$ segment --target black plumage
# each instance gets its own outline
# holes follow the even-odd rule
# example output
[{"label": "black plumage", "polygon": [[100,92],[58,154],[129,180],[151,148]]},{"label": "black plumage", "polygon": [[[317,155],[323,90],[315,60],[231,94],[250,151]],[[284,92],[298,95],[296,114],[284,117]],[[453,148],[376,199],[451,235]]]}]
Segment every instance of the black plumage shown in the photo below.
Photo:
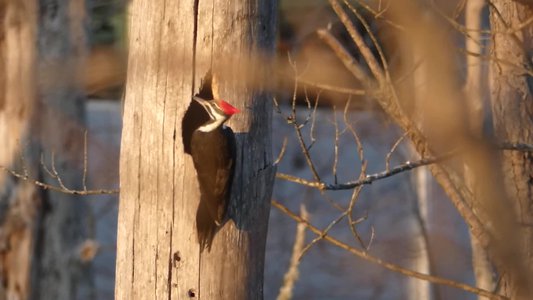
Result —
[{"label": "black plumage", "polygon": [[193,132],[191,140],[191,153],[198,177],[201,195],[200,202],[196,216],[198,237],[201,250],[206,248],[210,249],[212,241],[217,230],[223,224],[227,209],[230,196],[230,191],[234,172],[235,152],[235,139],[233,131],[228,127],[221,125],[214,129],[206,132],[198,129]]}]

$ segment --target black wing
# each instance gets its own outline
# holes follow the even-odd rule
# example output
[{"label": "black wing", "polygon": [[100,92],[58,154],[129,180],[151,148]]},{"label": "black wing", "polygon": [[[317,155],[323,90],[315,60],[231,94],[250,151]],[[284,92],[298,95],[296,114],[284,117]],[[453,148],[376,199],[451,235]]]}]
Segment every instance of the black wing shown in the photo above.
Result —
[{"label": "black wing", "polygon": [[201,194],[201,199],[197,214],[197,228],[201,249],[207,247],[209,248],[215,233],[224,220],[228,205],[234,170],[235,154],[235,138],[231,128],[227,128],[220,130],[216,130],[212,132],[207,132],[194,131],[191,143],[191,152],[198,177]]}]

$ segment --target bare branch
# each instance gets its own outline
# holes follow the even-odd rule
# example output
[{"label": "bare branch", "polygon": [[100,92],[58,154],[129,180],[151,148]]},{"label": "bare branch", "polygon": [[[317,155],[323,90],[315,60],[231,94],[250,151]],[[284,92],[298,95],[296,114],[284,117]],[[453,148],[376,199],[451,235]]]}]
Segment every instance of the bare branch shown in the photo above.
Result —
[{"label": "bare branch", "polygon": [[407,135],[407,133],[404,133],[394,144],[391,148],[389,152],[387,153],[385,161],[386,161],[386,171],[390,171],[390,160],[392,156],[392,155],[397,148],[405,138]]},{"label": "bare branch", "polygon": [[320,93],[318,93],[316,98],[312,113],[311,118],[311,126],[309,134],[310,135],[311,143],[309,147],[310,148],[313,146],[316,140],[314,133],[315,133],[316,116],[317,108],[318,106]]},{"label": "bare branch", "polygon": [[[299,276],[298,268],[300,261],[299,257],[301,256],[302,251],[305,240],[305,231],[306,227],[304,224],[298,223],[297,226],[295,238],[289,268],[285,274],[283,284],[278,295],[277,300],[290,300],[292,297],[292,291],[295,283]],[[301,203],[300,210],[300,215],[302,219],[307,220],[309,217],[308,213],[304,205]]]},{"label": "bare branch", "polygon": [[283,158],[285,153],[288,140],[285,136],[283,142],[282,147],[279,154],[278,155],[277,159],[274,161],[274,165],[276,165],[280,163]]},{"label": "bare branch", "polygon": [[95,195],[116,194],[120,193],[118,189],[114,189],[106,190],[108,189],[90,190],[76,190],[70,189],[64,186],[56,186],[45,183],[29,177],[14,171],[4,166],[0,166],[0,170],[4,171],[19,179],[29,182],[44,189],[46,189],[66,194],[77,195]]},{"label": "bare branch", "polygon": [[306,227],[318,236],[322,236],[322,239],[363,259],[381,266],[389,270],[408,276],[431,282],[436,284],[440,284],[459,289],[493,299],[508,299],[507,297],[485,290],[481,289],[465,284],[451,280],[439,277],[428,275],[404,268],[398,265],[393,264],[371,255],[366,251],[352,247],[328,235],[302,218],[291,211],[286,207],[280,203],[272,199],[272,205],[287,215],[294,220],[299,223],[305,224]]},{"label": "bare branch", "polygon": [[57,171],[55,161],[55,152],[52,152],[51,161],[51,166],[54,177],[57,181],[58,182],[60,187],[65,190],[69,190],[64,184],[58,172]]},{"label": "bare branch", "polygon": [[[384,170],[384,171],[365,176],[364,178],[339,184],[331,184],[318,181],[311,181],[287,174],[278,172],[276,175],[277,178],[296,183],[321,190],[343,190],[352,189],[362,185],[371,184],[375,181],[387,178],[400,173],[412,170],[419,167],[430,165],[444,161],[459,153],[459,151],[454,151],[438,157],[421,159],[413,162],[408,161],[393,168]],[[501,150],[527,152],[533,152],[533,145],[522,143],[513,143],[505,142],[497,145]]]},{"label": "bare branch", "polygon": [[296,120],[295,120],[293,124],[294,127],[297,135],[298,141],[307,163],[313,174],[314,178],[316,181],[320,181],[320,177],[316,168],[312,160],[311,156],[309,152],[309,148],[306,143],[303,136],[302,131],[302,127],[298,124]]},{"label": "bare branch", "polygon": [[384,19],[382,16],[387,9],[388,11],[388,9],[390,5],[390,0],[386,8],[382,10],[379,7],[377,11],[370,7],[366,2],[367,1],[363,1],[357,0],[358,4],[373,15],[376,20],[381,19],[383,19],[386,23],[399,30],[404,31],[405,29],[403,26],[388,19]]},{"label": "bare branch", "polygon": [[88,154],[87,147],[87,130],[85,130],[84,135],[84,147],[83,166],[83,176],[82,180],[83,190],[86,191],[87,191],[87,187],[86,183],[87,179],[87,169],[88,161],[87,156],[88,158],[87,152]]},{"label": "bare branch", "polygon": [[[355,226],[359,223],[358,220],[353,221],[353,210],[362,190],[363,186],[362,185],[358,187],[357,187],[352,194],[352,195],[347,212],[349,221],[350,229],[354,238],[358,241],[362,248],[368,251],[368,247],[370,246],[365,245],[361,237],[357,231]],[[360,179],[362,179],[366,176],[366,172],[367,164],[368,163],[364,162],[361,169]]]},{"label": "bare branch", "polygon": [[333,0],[328,0],[331,6],[341,21],[344,25],[352,39],[364,58],[372,73],[379,83],[382,84],[386,81],[381,67],[375,58],[371,51],[365,43],[363,38],[355,28],[349,17],[338,2],[339,1]]},{"label": "bare branch", "polygon": [[343,115],[344,122],[346,126],[346,127],[351,133],[353,137],[357,147],[357,151],[360,162],[364,162],[364,152],[361,140],[354,127],[349,121],[348,118],[348,112],[349,106],[351,103],[351,96],[346,103]]},{"label": "bare branch", "polygon": [[420,167],[440,162],[450,158],[454,153],[449,153],[449,154],[434,158],[429,158],[423,159],[413,162],[408,161],[391,169],[365,176],[364,178],[340,184],[331,184],[314,181],[310,181],[290,175],[282,173],[277,173],[276,177],[284,180],[293,182],[310,187],[317,188],[321,190],[343,190],[352,189],[362,185],[371,184],[375,181],[393,176],[394,175]]},{"label": "bare branch", "polygon": [[337,170],[338,164],[339,143],[340,135],[338,123],[337,118],[337,113],[336,106],[333,106],[333,115],[334,113],[333,120],[333,124],[335,129],[334,150],[334,160],[332,170],[335,184],[339,183],[338,182]]},{"label": "bare branch", "polygon": [[278,172],[277,174],[276,172],[276,178],[277,178],[292,182],[302,185],[314,188],[317,188],[321,190],[325,189],[325,184],[320,182],[312,181],[311,181],[291,175],[283,173]]},{"label": "bare branch", "polygon": [[344,211],[340,216],[335,219],[322,231],[320,235],[319,235],[308,244],[302,251],[299,257],[300,261],[303,257],[311,248],[313,246],[324,238],[326,237],[330,230],[342,220],[348,213],[348,211]]}]

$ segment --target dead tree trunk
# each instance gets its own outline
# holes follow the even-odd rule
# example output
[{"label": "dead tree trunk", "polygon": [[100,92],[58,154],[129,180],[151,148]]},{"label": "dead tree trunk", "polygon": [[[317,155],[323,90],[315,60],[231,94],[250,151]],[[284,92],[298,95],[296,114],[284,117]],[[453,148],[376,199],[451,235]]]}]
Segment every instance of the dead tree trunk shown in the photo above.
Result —
[{"label": "dead tree trunk", "polygon": [[[34,103],[35,85],[35,51],[37,8],[36,0],[25,0],[23,1],[0,1],[0,146],[0,165],[13,168],[17,165],[21,150],[21,142],[27,137]],[[18,181],[2,171],[0,175],[0,299],[27,299],[29,290],[31,257],[35,224],[38,206],[36,187],[28,183]]]},{"label": "dead tree trunk", "polygon": [[[256,79],[263,71],[257,60],[258,55],[269,55],[273,49],[276,8],[275,1],[183,1],[139,0],[130,4],[129,56],[120,165],[121,189],[118,229],[116,299],[138,299],[143,298],[166,299],[262,299],[264,253],[271,192],[275,172],[271,156],[271,103],[260,85],[249,85],[242,73]],[[196,231],[195,217],[199,201],[198,184],[191,157],[185,153],[182,132],[191,125],[184,118],[193,94],[197,93],[201,82],[210,70],[218,83],[212,91],[242,110],[242,114],[235,116],[228,125],[235,131],[237,140],[237,161],[229,212],[230,219],[215,236],[211,250],[200,252]]]},{"label": "dead tree trunk", "polygon": [[[47,183],[58,185],[58,181],[44,172],[40,165],[40,156],[42,152],[50,169],[51,153],[54,153],[55,167],[64,185],[75,190],[81,188],[83,153],[83,103],[77,77],[79,65],[84,54],[85,42],[83,25],[84,1],[17,1],[0,1],[1,35],[0,53],[2,62],[0,108],[0,145],[8,145],[0,150],[0,165]],[[82,200],[55,192],[38,189],[30,183],[2,173],[0,177],[0,299],[77,299],[90,297],[90,275],[87,271],[88,266],[80,258],[80,248],[85,237],[83,233],[84,221],[88,215]]]},{"label": "dead tree trunk", "polygon": [[[533,97],[531,87],[531,76],[524,72],[524,69],[531,70],[532,66],[530,57],[533,46],[533,27],[530,23],[523,27],[524,22],[533,16],[533,10],[531,5],[521,4],[517,1],[499,0],[492,1],[490,19],[493,33],[493,38],[491,66],[491,96],[495,133],[500,140],[511,142],[533,143]],[[522,263],[530,273],[533,269],[533,261],[530,254],[533,249],[533,195],[533,183],[531,179],[533,175],[533,154],[529,152],[504,151],[502,159],[506,190],[515,207],[508,207],[515,210],[521,230],[516,233],[520,241],[522,253],[529,254],[523,256],[528,259]],[[516,294],[521,290],[527,290],[528,283],[516,281],[513,270],[505,270],[498,266],[498,273],[502,276],[501,287],[502,293],[514,299],[526,296]]]}]

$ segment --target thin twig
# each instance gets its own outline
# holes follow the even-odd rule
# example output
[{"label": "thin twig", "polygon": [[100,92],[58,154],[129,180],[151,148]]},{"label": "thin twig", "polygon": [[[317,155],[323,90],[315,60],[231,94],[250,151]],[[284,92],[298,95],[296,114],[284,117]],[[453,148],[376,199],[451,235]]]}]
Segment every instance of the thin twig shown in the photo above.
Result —
[{"label": "thin twig", "polygon": [[302,251],[299,257],[300,261],[303,257],[311,248],[313,246],[321,240],[326,237],[330,230],[342,220],[348,213],[348,211],[345,211],[335,219],[322,231],[320,235],[319,235],[310,242]]},{"label": "thin twig", "polygon": [[[298,85],[298,81],[295,79],[294,85],[292,101],[292,105],[291,114],[287,119],[288,123],[293,125],[297,135],[298,141],[307,163],[313,174],[315,180],[320,182],[320,177],[312,160],[311,156],[309,152],[309,148],[305,142],[303,137],[302,130],[303,126],[298,123],[296,115],[296,101]],[[298,73],[296,63],[292,61],[292,60],[289,54],[289,62],[294,72],[296,78],[298,78]],[[308,104],[308,108],[310,108],[310,104],[307,98]],[[308,118],[311,118],[312,114],[311,112]],[[320,95],[318,93],[317,97]],[[277,102],[274,103],[277,105]],[[305,121],[303,125],[305,125]]]},{"label": "thin twig", "polygon": [[97,195],[114,194],[118,194],[120,190],[116,189],[106,190],[107,189],[93,190],[75,190],[69,189],[65,187],[50,185],[24,175],[14,171],[4,166],[0,166],[0,170],[2,170],[8,173],[17,178],[31,183],[42,188],[66,194],[77,195]]},{"label": "thin twig", "polygon": [[47,166],[47,165],[44,160],[44,155],[45,154],[41,153],[40,158],[40,163],[43,168],[48,175],[55,179],[55,175],[53,173]]},{"label": "thin twig", "polygon": [[87,148],[87,135],[88,131],[86,130],[85,129],[84,138],[84,148],[83,167],[83,176],[82,180],[83,190],[86,191],[87,191],[87,187],[86,183],[87,179],[87,168],[88,164],[87,153],[88,153]]},{"label": "thin twig", "polygon": [[287,118],[283,113],[279,104],[277,100],[277,97],[274,96],[273,98],[273,102],[275,111],[279,114],[285,119],[287,119]]},{"label": "thin twig", "polygon": [[405,138],[406,136],[407,138],[407,133],[404,133],[394,144],[389,151],[386,156],[386,171],[390,171],[390,162],[392,155],[397,148]]},{"label": "thin twig", "polygon": [[337,169],[338,165],[338,161],[339,141],[340,138],[339,133],[339,128],[337,120],[337,114],[336,107],[334,104],[333,109],[333,114],[334,114],[333,118],[333,122],[335,130],[334,151],[334,160],[332,168],[332,170],[334,178],[334,183],[337,184],[338,182]]},{"label": "thin twig", "polygon": [[[313,112],[311,109],[311,101],[309,100],[308,91],[306,86],[304,86],[304,92],[305,98],[304,98],[306,102],[308,113],[306,117],[303,122],[299,123],[298,127],[302,128],[306,126],[312,118],[313,116]],[[322,91],[318,91],[315,102],[317,102],[320,96],[321,92]]]},{"label": "thin twig", "polygon": [[350,36],[359,50],[361,54],[365,60],[369,68],[374,76],[380,84],[384,84],[385,80],[381,67],[375,58],[371,51],[365,43],[364,40],[355,27],[346,13],[337,0],[329,0],[330,5],[333,9],[347,30]]},{"label": "thin twig", "polygon": [[309,152],[309,149],[306,143],[305,143],[301,129],[296,122],[295,124],[294,122],[294,126],[300,146],[305,158],[308,165],[311,170],[315,180],[320,182],[320,177],[316,168],[312,160],[311,156]]},{"label": "thin twig", "polygon": [[361,163],[364,162],[364,151],[362,143],[360,138],[357,132],[354,127],[348,119],[348,112],[349,106],[351,103],[351,97],[349,97],[345,107],[343,117],[346,128],[351,132],[353,137],[356,144],[358,156]]},{"label": "thin twig", "polygon": [[493,61],[516,69],[517,70],[521,71],[530,76],[533,76],[533,70],[524,66],[517,65],[511,61],[501,58],[498,57],[493,54],[484,54],[472,52],[464,49],[456,49],[463,54],[474,56],[489,61]]},{"label": "thin twig", "polygon": [[[362,185],[356,188],[355,188],[353,193],[352,194],[347,212],[348,213],[349,225],[351,231],[354,238],[358,241],[362,248],[368,251],[368,248],[363,241],[361,237],[357,231],[355,227],[358,222],[354,221],[353,218],[353,210],[362,190],[363,186]],[[360,180],[361,179],[362,179],[366,176],[366,172],[367,164],[368,163],[364,162],[361,168]]]},{"label": "thin twig", "polygon": [[[304,224],[298,223],[297,225],[295,239],[294,243],[290,262],[289,267],[287,271],[284,276],[283,284],[280,289],[277,300],[290,300],[292,297],[292,293],[294,285],[299,276],[298,268],[300,261],[299,256],[300,258],[305,241],[305,235],[306,227]],[[300,215],[302,219],[307,220],[309,216],[305,206],[301,203],[300,210]]]},{"label": "thin twig", "polygon": [[309,136],[310,136],[311,144],[309,145],[309,149],[313,146],[316,141],[315,135],[314,134],[315,132],[316,116],[317,109],[320,97],[320,93],[317,93],[317,98],[316,96],[315,102],[312,113],[312,118],[310,131]]},{"label": "thin twig", "polygon": [[380,0],[379,4],[378,9],[379,12],[374,16],[375,19],[379,18],[386,13],[388,9],[389,9],[391,1],[387,1],[387,6],[383,8],[381,8],[381,0]]},{"label": "thin twig", "polygon": [[51,162],[51,166],[54,177],[57,181],[59,184],[59,186],[65,190],[69,190],[64,184],[58,172],[57,171],[55,161],[55,153],[56,152],[52,151]]},{"label": "thin twig", "polygon": [[284,156],[285,153],[288,140],[285,136],[283,142],[282,147],[279,154],[278,155],[277,159],[275,160],[274,165],[278,165],[281,161]]},{"label": "thin twig", "polygon": [[292,182],[309,187],[316,188],[320,190],[324,190],[326,185],[326,184],[320,182],[312,181],[307,180],[302,178],[287,174],[279,172],[276,173],[276,178],[285,180],[291,182]]},{"label": "thin twig", "polygon": [[[363,8],[372,14],[375,19],[382,19],[387,23],[393,27],[401,31],[405,31],[405,28],[401,25],[394,22],[388,19],[385,19],[382,17],[383,13],[382,11],[377,11],[371,8],[365,1],[357,0],[358,4]],[[387,9],[390,4],[390,1],[387,7]]]},{"label": "thin twig", "polygon": [[[374,33],[367,21],[348,1],[344,0],[345,5],[348,7],[357,18],[363,26],[377,51],[383,71],[377,62],[368,46],[363,42],[357,47],[363,47],[363,49],[359,48],[368,64],[373,63],[376,70],[372,69],[375,77],[380,81],[380,86],[387,86],[387,94],[391,94],[391,98],[395,105],[396,110],[399,110],[401,106],[391,76],[387,60],[383,50]],[[343,22],[345,26],[351,26],[352,30],[354,30],[354,34],[359,40],[363,40],[362,36],[355,29],[350,19],[348,18]],[[339,9],[344,13],[342,9],[339,4]],[[374,72],[380,72],[377,74]]]}]

